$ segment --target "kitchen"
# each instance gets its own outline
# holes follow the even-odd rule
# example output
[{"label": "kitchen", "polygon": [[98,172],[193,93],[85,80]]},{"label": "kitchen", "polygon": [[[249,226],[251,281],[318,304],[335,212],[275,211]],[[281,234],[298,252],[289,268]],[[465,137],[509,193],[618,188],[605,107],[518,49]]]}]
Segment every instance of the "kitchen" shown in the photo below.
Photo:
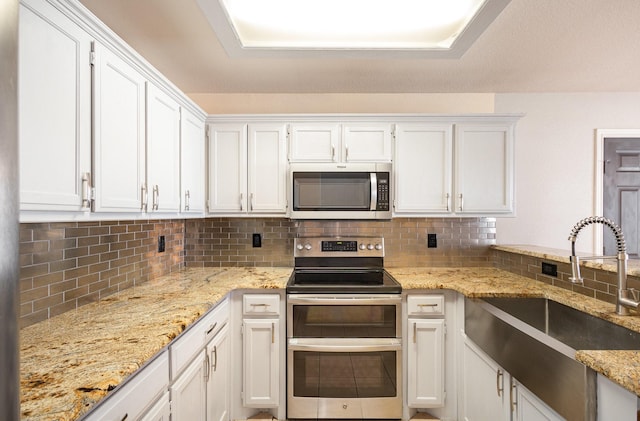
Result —
[{"label": "kitchen", "polygon": [[[309,94],[303,95],[281,94],[237,94],[235,102],[248,104],[242,113],[265,112],[360,112],[511,113],[523,113],[527,116],[518,123],[518,144],[516,151],[517,217],[489,221],[485,231],[481,233],[473,226],[474,220],[462,221],[436,218],[417,222],[428,226],[422,230],[432,230],[439,225],[454,232],[474,231],[480,237],[469,239],[491,244],[494,239],[500,244],[528,244],[546,246],[568,251],[567,233],[570,226],[585,215],[593,214],[595,199],[591,181],[587,184],[583,180],[594,180],[593,131],[598,128],[636,128],[638,109],[637,81],[630,79],[631,86],[621,88],[611,85],[600,93],[586,87],[569,94],[558,88],[538,88],[531,91],[547,93],[435,94]],[[160,233],[166,234],[168,250],[173,250],[171,243],[174,233],[183,229],[190,236],[190,228],[175,227],[169,220],[152,227],[133,223],[132,230],[151,233],[143,240],[155,242],[155,237]],[[260,232],[265,225],[291,233],[301,230],[292,222],[250,220],[251,227],[243,228],[242,235]],[[444,265],[459,256],[459,251],[453,245],[449,255],[427,256],[435,266]],[[226,105],[235,113],[233,97],[215,93],[213,102]],[[232,229],[233,221],[204,221],[202,225],[226,225],[221,230]],[[105,232],[105,227],[85,227],[81,224],[75,228],[89,232],[94,229],[96,234]],[[281,250],[276,261],[284,263],[290,262],[291,254]],[[402,230],[399,221],[385,233],[385,238],[392,238],[394,229]],[[388,249],[389,257],[398,259],[398,264],[403,264],[402,257]],[[52,227],[52,236],[67,235],[58,227]],[[555,181],[558,176],[574,188],[568,189]],[[555,150],[556,154],[540,156],[539,150]],[[415,102],[397,104],[400,98],[413,98]],[[154,262],[153,267],[171,266],[170,262]],[[230,111],[207,108],[208,112],[223,114]],[[264,259],[272,258],[265,244],[263,248]],[[588,251],[588,240],[583,239],[580,245]],[[315,227],[302,224],[302,228],[312,231]],[[275,106],[284,102],[287,107],[283,110]],[[505,11],[515,13],[513,3]],[[335,224],[332,234],[343,227]],[[539,182],[542,175],[548,178],[544,183]],[[396,243],[397,250],[402,250],[402,244]],[[498,87],[489,92],[502,92]],[[532,11],[528,16],[540,16]],[[282,241],[275,243],[282,248]],[[550,206],[539,206],[547,202]]]}]

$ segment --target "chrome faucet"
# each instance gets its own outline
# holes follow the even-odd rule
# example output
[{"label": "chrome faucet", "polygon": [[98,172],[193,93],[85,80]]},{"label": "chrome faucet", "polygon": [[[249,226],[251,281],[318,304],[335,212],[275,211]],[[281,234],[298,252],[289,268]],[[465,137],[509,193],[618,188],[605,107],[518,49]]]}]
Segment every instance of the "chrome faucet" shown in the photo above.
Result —
[{"label": "chrome faucet", "polygon": [[617,256],[598,256],[582,257],[583,260],[596,259],[617,259],[617,287],[618,289],[616,307],[616,314],[621,315],[629,315],[629,308],[637,309],[640,305],[640,292],[632,288],[627,288],[627,265],[628,255],[626,252],[626,243],[621,229],[616,223],[609,219],[597,216],[593,216],[581,220],[574,226],[570,234],[569,239],[571,242],[571,254],[570,259],[572,270],[572,275],[569,279],[572,283],[583,284],[583,279],[580,274],[579,258],[576,254],[575,249],[575,243],[578,233],[585,227],[591,224],[597,223],[602,224],[610,228],[613,232],[615,236],[617,247]]}]

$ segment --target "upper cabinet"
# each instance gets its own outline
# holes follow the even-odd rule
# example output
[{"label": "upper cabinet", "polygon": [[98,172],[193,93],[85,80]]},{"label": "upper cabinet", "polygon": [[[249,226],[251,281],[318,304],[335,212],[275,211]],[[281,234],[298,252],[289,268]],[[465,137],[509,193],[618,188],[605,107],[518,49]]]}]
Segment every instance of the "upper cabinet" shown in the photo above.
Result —
[{"label": "upper cabinet", "polygon": [[[21,0],[20,5],[19,63],[19,112],[21,221],[72,220],[111,217],[115,211],[130,218],[147,217],[148,213],[161,212],[169,216],[185,212],[204,212],[204,113],[78,2],[70,0]],[[191,147],[186,153],[194,155],[191,163],[181,162],[181,143],[183,136]],[[186,174],[184,198],[181,189],[181,167],[192,167]]]},{"label": "upper cabinet", "polygon": [[511,118],[496,118],[485,117],[479,122],[456,122],[454,118],[449,123],[413,123],[399,124],[396,130],[394,153],[394,216],[427,216],[431,215],[448,216],[506,216],[514,214],[514,131],[515,121]]},{"label": "upper cabinet", "polygon": [[151,198],[148,211],[157,212],[178,212],[180,208],[180,105],[166,93],[150,83],[147,86],[147,186]]},{"label": "upper cabinet", "polygon": [[110,49],[96,43],[95,48],[93,108],[94,114],[95,212],[137,212],[146,211],[148,195],[145,170],[146,158],[145,103],[146,79],[130,64]]},{"label": "upper cabinet", "polygon": [[90,62],[92,37],[86,32],[46,1],[38,0],[21,1],[19,12],[19,85],[20,193],[21,210],[83,211],[89,209],[89,184],[91,177],[91,71]]},{"label": "upper cabinet", "polygon": [[181,111],[180,137],[181,153],[181,176],[180,176],[182,207],[181,211],[185,213],[203,214],[205,201],[205,122],[184,108]]},{"label": "upper cabinet", "polygon": [[392,123],[347,123],[343,124],[337,123],[318,123],[306,122],[291,124],[289,130],[289,161],[294,162],[390,162],[392,154]]},{"label": "upper cabinet", "polygon": [[455,212],[463,214],[508,214],[514,211],[514,126],[502,123],[492,124],[456,124],[455,131],[455,185],[456,197]]},{"label": "upper cabinet", "polygon": [[244,214],[279,215],[284,216],[287,210],[286,197],[287,164],[286,155],[286,132],[284,124],[278,123],[234,124],[212,124],[209,131],[208,152],[209,185],[208,198],[208,213],[213,214],[240,215]]}]

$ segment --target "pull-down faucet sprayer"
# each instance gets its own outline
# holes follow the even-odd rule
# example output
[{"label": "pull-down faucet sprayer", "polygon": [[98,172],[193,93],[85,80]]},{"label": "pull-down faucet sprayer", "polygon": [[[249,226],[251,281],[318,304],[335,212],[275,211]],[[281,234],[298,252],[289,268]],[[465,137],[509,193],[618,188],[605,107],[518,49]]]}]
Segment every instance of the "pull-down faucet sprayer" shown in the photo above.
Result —
[{"label": "pull-down faucet sprayer", "polygon": [[613,258],[617,259],[617,283],[618,290],[616,308],[616,314],[621,315],[629,315],[629,308],[637,309],[640,305],[640,301],[638,291],[627,288],[627,264],[628,256],[626,252],[626,243],[621,228],[611,220],[603,217],[593,216],[581,220],[574,226],[570,234],[569,239],[571,242],[571,254],[570,259],[572,270],[572,276],[568,279],[573,283],[583,284],[583,279],[580,274],[579,259],[575,251],[575,243],[578,233],[585,227],[591,224],[597,223],[602,224],[610,228],[613,232],[615,236],[617,247],[617,256],[598,256],[582,257],[583,260],[594,259],[609,259]]}]

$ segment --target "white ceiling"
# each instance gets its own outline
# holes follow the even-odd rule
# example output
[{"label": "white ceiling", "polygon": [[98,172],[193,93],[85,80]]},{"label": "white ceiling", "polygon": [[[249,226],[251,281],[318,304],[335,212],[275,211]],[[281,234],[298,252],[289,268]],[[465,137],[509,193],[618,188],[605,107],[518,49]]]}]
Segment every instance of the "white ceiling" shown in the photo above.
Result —
[{"label": "white ceiling", "polygon": [[79,0],[175,84],[186,93],[468,93],[640,91],[640,0],[513,0],[460,59],[432,59],[410,58],[382,59],[330,58],[321,54],[316,58],[229,58],[195,0]]}]

